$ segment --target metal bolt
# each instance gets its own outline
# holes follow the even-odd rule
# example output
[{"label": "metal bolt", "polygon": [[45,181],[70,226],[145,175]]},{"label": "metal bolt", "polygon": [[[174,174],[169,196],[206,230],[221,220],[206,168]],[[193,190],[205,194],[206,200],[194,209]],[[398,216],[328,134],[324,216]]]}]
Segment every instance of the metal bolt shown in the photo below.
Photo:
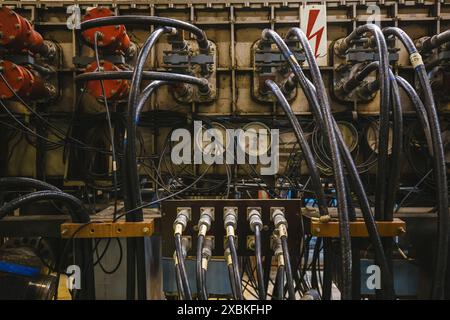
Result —
[{"label": "metal bolt", "polygon": [[148,227],[144,227],[142,231],[143,231],[144,234],[146,234],[150,232],[150,229]]}]

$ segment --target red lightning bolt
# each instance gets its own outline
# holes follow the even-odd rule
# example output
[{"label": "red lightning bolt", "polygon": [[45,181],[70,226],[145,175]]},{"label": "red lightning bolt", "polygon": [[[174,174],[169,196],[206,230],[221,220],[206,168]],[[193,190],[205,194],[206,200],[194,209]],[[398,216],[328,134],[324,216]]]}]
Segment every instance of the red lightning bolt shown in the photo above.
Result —
[{"label": "red lightning bolt", "polygon": [[315,54],[316,58],[319,56],[318,51],[322,36],[323,36],[324,28],[326,27],[322,27],[317,31],[313,34],[311,34],[312,31],[316,23],[320,10],[316,9],[314,10],[310,10],[309,15],[306,35],[308,39],[309,40],[310,40],[315,37],[318,39],[316,39],[315,48]]}]

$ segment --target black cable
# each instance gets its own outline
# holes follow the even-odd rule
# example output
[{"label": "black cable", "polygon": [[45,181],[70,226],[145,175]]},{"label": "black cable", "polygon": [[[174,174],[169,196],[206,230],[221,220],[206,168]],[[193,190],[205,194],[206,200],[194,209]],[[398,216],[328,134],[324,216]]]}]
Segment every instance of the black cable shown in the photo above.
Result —
[{"label": "black cable", "polygon": [[391,102],[393,118],[393,141],[391,155],[391,165],[389,168],[389,176],[387,186],[386,195],[385,220],[389,221],[393,221],[393,214],[396,197],[396,193],[399,187],[400,180],[403,140],[403,117],[400,93],[398,85],[394,74],[390,68],[389,70],[389,74],[392,84],[392,104]]},{"label": "black cable", "polygon": [[284,286],[285,278],[284,280],[285,269],[282,265],[277,268],[276,279],[274,286],[274,293],[272,299],[276,298],[276,300],[283,300],[284,298]]},{"label": "black cable", "polygon": [[62,192],[61,190],[53,185],[46,182],[31,178],[23,177],[3,177],[5,178],[0,178],[0,188],[20,187],[23,188],[31,188],[35,189],[39,191],[50,190]]},{"label": "black cable", "polygon": [[206,280],[206,276],[207,270],[202,268],[202,273],[203,285],[201,290],[202,296],[203,297],[202,300],[208,300],[208,296]]},{"label": "black cable", "polygon": [[[110,136],[112,156],[112,171],[113,175],[114,195],[114,208],[113,217],[115,217],[117,213],[118,197],[118,190],[117,167],[117,160],[116,149],[114,139],[114,132],[112,124],[111,119],[108,102],[106,96],[104,84],[103,80],[100,80],[102,95],[103,100],[106,113],[106,117]],[[94,47],[95,57],[97,65],[98,70],[102,70],[101,67],[98,49],[98,39],[100,32],[96,31],[94,38]]]},{"label": "black cable", "polygon": [[[258,292],[259,300],[266,300],[266,292],[264,282],[264,272],[262,260],[261,234],[260,225],[255,225],[254,229],[255,241],[255,250],[256,268],[257,276]],[[267,271],[270,272],[270,270]]]},{"label": "black cable", "polygon": [[[376,259],[382,271],[382,276],[383,290],[389,293],[392,298],[394,295],[394,290],[393,283],[389,281],[391,273],[384,252],[380,237],[373,216],[371,207],[360,176],[346,144],[337,124],[334,120],[334,129],[336,132],[338,144],[342,153],[344,162],[351,179],[352,186],[358,197],[361,210],[369,235],[370,240],[374,248]],[[298,28],[293,28],[288,31],[286,38],[295,37],[299,40],[306,53],[308,63],[311,65],[314,72],[311,73],[316,82],[323,82],[318,66],[308,40],[306,36],[302,30]],[[315,117],[320,124],[324,126],[314,86],[307,80],[300,68],[299,74],[304,80],[299,82],[307,97]]]},{"label": "black cable", "polygon": [[201,300],[207,300],[207,298],[204,294],[205,292],[205,285],[204,278],[202,272],[203,268],[202,267],[202,259],[203,247],[205,238],[204,235],[200,234],[197,239],[197,244],[196,269],[196,273],[197,289],[198,299]]},{"label": "black cable", "polygon": [[450,30],[446,30],[446,31],[428,38],[420,44],[420,50],[418,50],[422,53],[425,53],[430,51],[438,47],[447,42],[450,42]]},{"label": "black cable", "polygon": [[320,178],[320,174],[317,168],[316,162],[314,158],[310,147],[298,120],[288,102],[284,96],[281,90],[276,83],[271,80],[266,80],[265,84],[270,90],[276,98],[286,115],[294,131],[298,142],[302,149],[308,169],[318,202],[318,207],[321,215],[327,215],[328,212],[325,195]]},{"label": "black cable", "polygon": [[[144,71],[142,73],[142,79],[147,80],[161,80],[168,81],[181,82],[200,86],[199,89],[203,94],[207,94],[209,91],[208,80],[202,78],[198,78],[187,75],[179,74],[175,74],[166,72]],[[79,82],[100,80],[131,79],[133,75],[133,71],[127,70],[123,70],[121,71],[114,71],[92,72],[88,72],[80,74],[75,77],[75,81]]]},{"label": "black cable", "polygon": [[365,65],[362,69],[357,71],[353,76],[346,80],[344,84],[341,87],[344,93],[344,94],[348,94],[352,92],[358,85],[360,85],[363,80],[372,72],[378,69],[379,69],[379,63],[378,61],[374,61]]},{"label": "black cable", "polygon": [[397,83],[405,92],[412,103],[414,107],[424,132],[427,142],[429,151],[431,157],[433,153],[432,147],[433,148],[430,125],[427,116],[427,112],[425,107],[422,101],[416,91],[409,82],[400,76],[396,76]]},{"label": "black cable", "polygon": [[180,271],[181,279],[185,295],[185,299],[190,300],[192,300],[192,295],[190,287],[186,269],[184,256],[182,250],[182,245],[181,236],[178,232],[176,235],[175,233],[175,241],[176,253],[178,261],[178,263]]},{"label": "black cable", "polygon": [[178,263],[175,266],[175,275],[177,287],[178,294],[179,296],[179,300],[185,300],[185,296],[183,284],[181,278],[182,280],[180,269]]},{"label": "black cable", "polygon": [[[328,137],[328,144],[332,155],[334,176],[336,185],[338,204],[338,210],[340,222],[340,243],[343,254],[341,256],[342,263],[341,266],[341,273],[343,281],[343,299],[351,299],[351,248],[347,204],[345,200],[345,195],[344,172],[341,160],[339,147],[336,138],[336,133],[334,129],[334,122],[323,82],[318,80],[321,79],[319,67],[311,62],[310,70],[314,77],[314,82],[317,92],[318,105],[321,107],[318,112],[323,123]],[[270,36],[276,44],[289,64],[291,69],[302,86],[309,101],[317,97],[308,89],[309,85],[297,60],[289,48],[280,36],[273,31],[267,29],[263,31],[263,37]],[[305,52],[309,59],[314,60],[315,58],[310,47],[304,47]],[[289,29],[288,36],[290,32],[294,32],[299,28]]]},{"label": "black cable", "polygon": [[184,30],[192,33],[196,36],[200,49],[204,52],[209,52],[209,44],[205,32],[199,28],[189,23],[169,18],[153,16],[143,16],[123,15],[119,16],[104,17],[95,19],[87,20],[81,23],[80,26],[81,31],[102,26],[128,24],[144,25],[148,26],[152,25],[157,26],[171,27]]},{"label": "black cable", "polygon": [[243,300],[242,287],[241,282],[241,278],[239,269],[238,258],[233,236],[231,235],[227,237],[228,248],[229,246],[232,261],[233,275],[233,279],[235,283],[236,291],[236,295],[238,300]]},{"label": "black cable", "polygon": [[234,272],[232,264],[228,264],[227,266],[229,278],[230,285],[233,297],[236,300],[238,300],[236,285],[234,278]]},{"label": "black cable", "polygon": [[285,263],[285,270],[287,283],[289,298],[289,300],[295,300],[294,279],[293,281],[292,269],[290,259],[289,250],[286,236],[281,236],[280,238],[282,247],[283,255]]},{"label": "black cable", "polygon": [[406,48],[408,52],[423,93],[425,105],[430,126],[433,148],[434,171],[437,184],[438,212],[438,242],[435,257],[435,271],[433,276],[432,299],[444,299],[445,279],[446,271],[447,267],[449,226],[448,201],[448,190],[445,158],[438,114],[429,79],[427,75],[425,66],[414,44],[408,35],[401,29],[394,27],[389,27],[382,30],[386,36],[392,35],[400,39]]}]

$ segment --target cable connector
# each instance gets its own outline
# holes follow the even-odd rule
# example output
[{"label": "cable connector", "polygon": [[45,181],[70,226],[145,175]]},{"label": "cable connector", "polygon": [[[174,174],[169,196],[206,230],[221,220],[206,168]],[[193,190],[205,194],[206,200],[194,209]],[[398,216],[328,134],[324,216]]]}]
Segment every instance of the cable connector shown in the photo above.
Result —
[{"label": "cable connector", "polygon": [[208,230],[210,229],[212,221],[214,221],[214,208],[212,207],[207,207],[203,208],[200,208],[201,214],[200,212],[200,217],[198,223],[198,233],[199,237],[201,235],[205,236]]},{"label": "cable connector", "polygon": [[279,230],[279,235],[280,237],[284,235],[287,236],[287,221],[285,217],[284,208],[280,207],[272,207],[271,209],[270,207],[271,219],[274,223],[274,227]]},{"label": "cable connector", "polygon": [[274,252],[274,254],[277,259],[278,266],[283,266],[285,265],[283,252],[282,247],[281,240],[279,236],[275,234],[273,234],[272,239],[272,249]]},{"label": "cable connector", "polygon": [[250,227],[253,232],[255,232],[255,227],[258,226],[259,226],[260,230],[262,229],[263,225],[261,213],[261,208],[259,207],[251,207],[247,208],[247,217],[249,221]]},{"label": "cable connector", "polygon": [[226,248],[224,254],[225,260],[228,266],[233,264],[231,254],[231,252],[229,248]]},{"label": "cable connector", "polygon": [[[182,254],[184,259],[187,255],[187,252],[190,250],[191,246],[191,241],[189,236],[186,236],[181,238],[182,250]],[[179,265],[179,261],[175,250],[173,256],[175,266]]]},{"label": "cable connector", "polygon": [[224,207],[224,216],[223,214],[224,222],[224,226],[226,230],[226,233],[227,237],[230,236],[235,236],[235,230],[237,227],[238,212],[238,208],[234,207]]},{"label": "cable connector", "polygon": [[208,267],[208,263],[211,258],[212,254],[212,251],[214,247],[214,237],[210,236],[208,237],[206,237],[202,251],[202,268],[206,271]]},{"label": "cable connector", "polygon": [[174,235],[179,234],[181,235],[186,228],[188,222],[190,221],[191,217],[191,208],[187,207],[179,207],[181,208],[177,208],[177,216],[175,220],[173,225],[174,229]]}]

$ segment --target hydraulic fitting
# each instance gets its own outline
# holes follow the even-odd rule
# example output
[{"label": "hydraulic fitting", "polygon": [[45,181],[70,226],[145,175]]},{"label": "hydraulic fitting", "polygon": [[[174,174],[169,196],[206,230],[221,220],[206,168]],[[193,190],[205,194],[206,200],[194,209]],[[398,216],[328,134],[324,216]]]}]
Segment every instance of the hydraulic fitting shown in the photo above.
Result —
[{"label": "hydraulic fitting", "polygon": [[231,252],[229,248],[226,248],[224,252],[224,257],[226,262],[228,266],[233,264],[231,254]]},{"label": "hydraulic fitting", "polygon": [[205,240],[202,251],[202,269],[207,270],[209,260],[211,259],[213,247],[214,247],[214,237],[210,236],[208,237],[206,237]]},{"label": "hydraulic fitting", "polygon": [[238,209],[235,207],[224,207],[224,216],[223,214],[224,222],[224,226],[226,230],[226,233],[227,237],[231,236],[235,237],[235,230],[237,226],[237,219]]},{"label": "hydraulic fitting", "polygon": [[[184,258],[186,258],[187,254],[191,247],[191,242],[190,237],[182,237],[181,241],[182,245],[182,254]],[[178,259],[176,252],[175,250],[173,256],[175,266],[177,266],[179,262]]]},{"label": "hydraulic fitting", "polygon": [[200,214],[200,218],[198,222],[198,233],[199,237],[201,235],[206,236],[206,232],[210,229],[212,221],[214,220],[214,208],[210,207],[206,207],[204,208],[200,208],[201,213]]},{"label": "hydraulic fitting", "polygon": [[175,220],[173,225],[174,227],[174,235],[178,234],[182,234],[191,218],[191,208],[187,207],[179,207],[181,208],[177,208],[177,216]]},{"label": "hydraulic fitting", "polygon": [[287,236],[287,221],[285,217],[284,208],[272,207],[274,208],[270,208],[271,214],[271,220],[273,221],[275,229],[277,229],[280,237],[285,236]]},{"label": "hydraulic fitting", "polygon": [[274,233],[272,237],[272,249],[274,252],[274,254],[277,259],[277,265],[279,266],[283,266],[285,265],[284,258],[281,241],[280,237]]},{"label": "hydraulic fitting", "polygon": [[258,226],[259,226],[260,231],[261,230],[263,226],[261,215],[261,208],[255,208],[247,208],[247,217],[249,221],[250,227],[253,232],[255,231],[255,227]]}]

